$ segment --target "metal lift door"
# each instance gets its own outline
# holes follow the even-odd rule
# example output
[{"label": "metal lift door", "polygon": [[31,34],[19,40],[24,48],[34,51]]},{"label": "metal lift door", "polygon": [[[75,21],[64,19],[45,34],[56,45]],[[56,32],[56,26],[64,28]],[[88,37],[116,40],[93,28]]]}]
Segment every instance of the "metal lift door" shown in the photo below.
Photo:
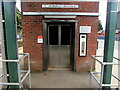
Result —
[{"label": "metal lift door", "polygon": [[70,26],[66,25],[49,25],[48,30],[48,35],[49,51],[49,67],[69,67],[70,65],[70,41],[71,43],[70,34]]}]

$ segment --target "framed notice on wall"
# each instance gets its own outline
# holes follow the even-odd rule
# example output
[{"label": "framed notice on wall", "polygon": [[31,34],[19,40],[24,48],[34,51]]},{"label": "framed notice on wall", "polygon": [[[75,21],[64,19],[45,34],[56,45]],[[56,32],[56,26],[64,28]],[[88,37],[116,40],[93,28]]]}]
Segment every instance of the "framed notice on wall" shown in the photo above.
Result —
[{"label": "framed notice on wall", "polygon": [[86,34],[81,34],[80,37],[80,50],[79,48],[80,52],[79,50],[79,56],[86,56]]},{"label": "framed notice on wall", "polygon": [[91,33],[91,26],[80,26],[80,33]]}]

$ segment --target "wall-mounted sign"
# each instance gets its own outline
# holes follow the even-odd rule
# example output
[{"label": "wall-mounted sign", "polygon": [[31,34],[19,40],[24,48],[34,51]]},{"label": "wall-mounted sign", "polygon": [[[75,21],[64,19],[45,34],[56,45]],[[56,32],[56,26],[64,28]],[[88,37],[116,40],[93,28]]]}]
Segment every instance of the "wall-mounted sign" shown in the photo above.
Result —
[{"label": "wall-mounted sign", "polygon": [[43,36],[42,35],[38,35],[37,39],[37,43],[43,43]]},{"label": "wall-mounted sign", "polygon": [[91,33],[91,26],[80,26],[80,33]]},{"label": "wall-mounted sign", "polygon": [[78,8],[80,6],[76,5],[64,5],[52,4],[44,4],[43,3],[42,8]]}]

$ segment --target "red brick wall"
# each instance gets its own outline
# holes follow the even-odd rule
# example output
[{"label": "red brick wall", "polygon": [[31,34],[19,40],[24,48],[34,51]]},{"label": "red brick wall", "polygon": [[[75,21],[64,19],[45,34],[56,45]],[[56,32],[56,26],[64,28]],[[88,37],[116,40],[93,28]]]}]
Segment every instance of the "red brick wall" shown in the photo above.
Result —
[{"label": "red brick wall", "polygon": [[[96,54],[97,37],[98,25],[98,17],[82,16],[78,16],[73,20],[78,20],[78,26],[77,41],[76,48],[77,46],[76,55],[76,71],[89,71],[90,65],[90,56]],[[42,70],[43,68],[43,45],[37,43],[37,35],[43,35],[43,31],[42,20],[44,20],[44,17],[42,16],[23,16],[22,22],[23,30],[23,48],[25,53],[30,53],[31,57],[31,66],[32,70]],[[79,8],[77,9],[46,9],[42,9],[41,5],[42,5],[42,3],[38,2],[30,3],[32,2],[25,3],[27,2],[22,2],[22,12],[98,12],[98,2],[79,2],[81,3],[75,2],[65,2],[64,4],[72,5],[79,5]],[[87,56],[85,57],[80,57],[78,56],[79,52],[79,27],[84,25],[87,26],[92,26],[92,32],[89,34],[87,34]],[[63,4],[63,3],[64,2],[54,2],[53,4]],[[48,3],[44,2],[43,4],[44,4],[50,4],[52,3]],[[57,18],[56,20],[58,20]],[[60,18],[59,20],[61,20]]]},{"label": "red brick wall", "polygon": [[90,69],[90,65],[91,55],[96,55],[97,41],[98,33],[97,35],[98,27],[98,18],[96,17],[91,17],[87,16],[89,17],[84,16],[80,16],[76,18],[79,20],[78,25],[78,33],[79,31],[79,26],[91,26],[92,28],[91,32],[92,31],[90,34],[87,34],[87,54],[86,52],[87,56],[85,57],[80,57],[78,56],[79,52],[79,32],[77,35],[77,50],[76,65],[76,70],[78,71],[82,71],[80,72],[85,71],[89,71]]},{"label": "red brick wall", "polygon": [[23,49],[25,53],[30,53],[31,59],[31,66],[33,70],[41,70],[41,69],[43,66],[43,46],[42,44],[38,44],[37,41],[37,37],[38,35],[42,35],[43,34],[42,21],[41,21],[43,18],[43,16],[23,16],[22,19],[23,17],[22,23],[23,29],[22,27],[23,35]]},{"label": "red brick wall", "polygon": [[[98,2],[78,2],[80,3],[76,2],[41,2],[43,3],[39,2],[22,2],[22,10],[25,12],[62,12],[60,11],[65,12],[98,12],[98,8],[99,4]],[[42,4],[61,4],[65,5],[63,4],[68,5],[79,5],[79,8],[75,9],[77,8],[67,8],[69,9],[61,8],[42,8]]]}]

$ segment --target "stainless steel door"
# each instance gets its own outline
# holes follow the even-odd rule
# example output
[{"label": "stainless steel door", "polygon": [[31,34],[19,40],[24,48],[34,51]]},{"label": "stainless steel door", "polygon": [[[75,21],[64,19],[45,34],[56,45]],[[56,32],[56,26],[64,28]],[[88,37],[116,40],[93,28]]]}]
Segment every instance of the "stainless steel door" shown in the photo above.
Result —
[{"label": "stainless steel door", "polygon": [[71,33],[70,26],[68,25],[49,25],[48,28],[48,37],[49,53],[49,67],[69,67],[70,65],[70,44],[71,40],[70,35],[71,34],[70,31]]}]

